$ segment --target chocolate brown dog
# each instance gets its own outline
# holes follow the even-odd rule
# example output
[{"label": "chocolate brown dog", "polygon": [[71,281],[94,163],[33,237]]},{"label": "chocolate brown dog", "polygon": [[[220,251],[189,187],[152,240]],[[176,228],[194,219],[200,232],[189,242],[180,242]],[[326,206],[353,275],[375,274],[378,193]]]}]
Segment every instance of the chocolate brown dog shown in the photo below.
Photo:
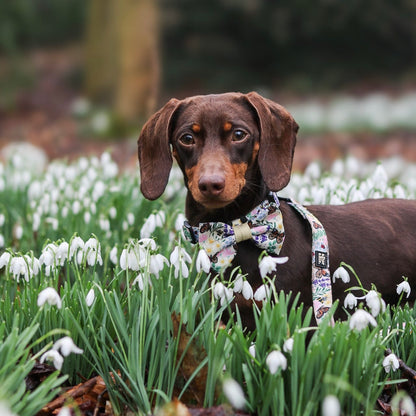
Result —
[{"label": "chocolate brown dog", "polygon": [[[188,191],[186,201],[186,215],[190,224],[196,226],[201,222],[212,221],[228,222],[245,215],[264,200],[271,191],[279,191],[289,183],[298,126],[290,114],[281,106],[253,92],[248,94],[232,93],[192,97],[182,100],[172,99],[145,124],[138,140],[138,151],[141,175],[141,191],[146,198],[153,200],[159,197],[165,189],[174,157],[182,170]],[[342,260],[353,267],[367,290],[374,283],[386,302],[397,303],[396,287],[406,275],[412,288],[416,289],[416,201],[384,199],[366,201],[337,206],[308,206],[309,210],[321,221],[328,235],[331,275]],[[300,294],[300,300],[308,306],[312,305],[311,290],[311,228],[283,199],[280,204],[286,235],[280,255],[289,257],[288,262],[277,267],[276,289]],[[263,283],[258,270],[259,249],[250,240],[239,242],[233,264],[241,266],[254,290]],[[252,327],[250,302],[241,297],[237,301],[240,311],[248,326]],[[343,301],[348,285],[337,280],[332,289],[334,298]],[[413,290],[409,299],[414,300],[416,291]]]}]

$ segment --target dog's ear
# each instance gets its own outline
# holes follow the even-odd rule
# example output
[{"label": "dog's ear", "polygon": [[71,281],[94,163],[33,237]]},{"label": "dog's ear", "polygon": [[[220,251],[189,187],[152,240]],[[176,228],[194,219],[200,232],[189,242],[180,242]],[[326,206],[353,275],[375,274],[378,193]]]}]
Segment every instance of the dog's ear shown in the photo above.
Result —
[{"label": "dog's ear", "polygon": [[259,166],[264,180],[269,189],[273,191],[277,191],[285,187],[289,182],[291,173],[294,149],[296,142],[296,134],[299,127],[289,112],[281,106],[270,100],[264,98],[255,92],[251,92],[246,95],[247,99],[256,112],[259,120],[260,130],[260,147],[258,155]]},{"label": "dog's ear", "polygon": [[178,108],[180,101],[176,99],[171,99],[165,106],[156,113],[147,121],[142,130],[138,139],[138,155],[140,167],[141,183],[140,187],[143,194],[147,199],[154,200],[161,196],[167,184],[173,160],[170,148],[170,125],[174,112]]}]

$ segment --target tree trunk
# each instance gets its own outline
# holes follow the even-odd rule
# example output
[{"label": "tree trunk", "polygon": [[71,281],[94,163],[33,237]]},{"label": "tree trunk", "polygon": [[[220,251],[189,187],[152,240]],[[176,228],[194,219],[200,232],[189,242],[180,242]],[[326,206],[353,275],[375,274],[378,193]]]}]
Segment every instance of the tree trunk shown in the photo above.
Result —
[{"label": "tree trunk", "polygon": [[159,65],[158,40],[158,17],[157,2],[153,0],[91,0],[89,20],[87,29],[86,52],[86,90],[89,97],[94,100],[104,101],[111,106],[117,115],[128,121],[135,121],[146,118],[155,110],[160,76]]}]

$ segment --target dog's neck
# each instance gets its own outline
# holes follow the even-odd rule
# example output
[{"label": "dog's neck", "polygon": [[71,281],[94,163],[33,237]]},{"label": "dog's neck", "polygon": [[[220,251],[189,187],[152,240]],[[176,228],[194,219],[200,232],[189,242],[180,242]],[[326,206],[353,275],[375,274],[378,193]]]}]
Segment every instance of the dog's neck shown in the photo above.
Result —
[{"label": "dog's neck", "polygon": [[233,202],[222,208],[209,210],[207,208],[195,201],[190,192],[187,193],[185,211],[188,221],[191,225],[196,226],[200,223],[205,222],[214,222],[218,221],[223,222],[229,222],[247,214],[264,200],[265,200],[269,192],[269,191],[264,182],[261,182],[261,186],[257,185],[255,189],[245,186],[240,194]]}]

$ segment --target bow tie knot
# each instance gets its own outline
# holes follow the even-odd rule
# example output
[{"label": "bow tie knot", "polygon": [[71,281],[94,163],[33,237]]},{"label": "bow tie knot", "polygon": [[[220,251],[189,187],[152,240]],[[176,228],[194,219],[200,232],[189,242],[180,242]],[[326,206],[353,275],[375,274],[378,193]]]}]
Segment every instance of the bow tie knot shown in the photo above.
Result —
[{"label": "bow tie knot", "polygon": [[279,206],[279,201],[276,195],[271,193],[271,198],[264,201],[244,217],[233,221],[232,224],[217,222],[208,222],[199,224],[199,227],[192,227],[186,223],[184,225],[184,233],[186,238],[194,243],[199,243],[201,247],[206,251],[211,260],[213,269],[217,272],[221,272],[231,265],[233,259],[236,253],[236,244],[242,241],[248,240],[252,240],[260,249],[265,250],[270,254],[274,254],[278,255],[283,244],[284,236],[284,230],[282,216]]}]

